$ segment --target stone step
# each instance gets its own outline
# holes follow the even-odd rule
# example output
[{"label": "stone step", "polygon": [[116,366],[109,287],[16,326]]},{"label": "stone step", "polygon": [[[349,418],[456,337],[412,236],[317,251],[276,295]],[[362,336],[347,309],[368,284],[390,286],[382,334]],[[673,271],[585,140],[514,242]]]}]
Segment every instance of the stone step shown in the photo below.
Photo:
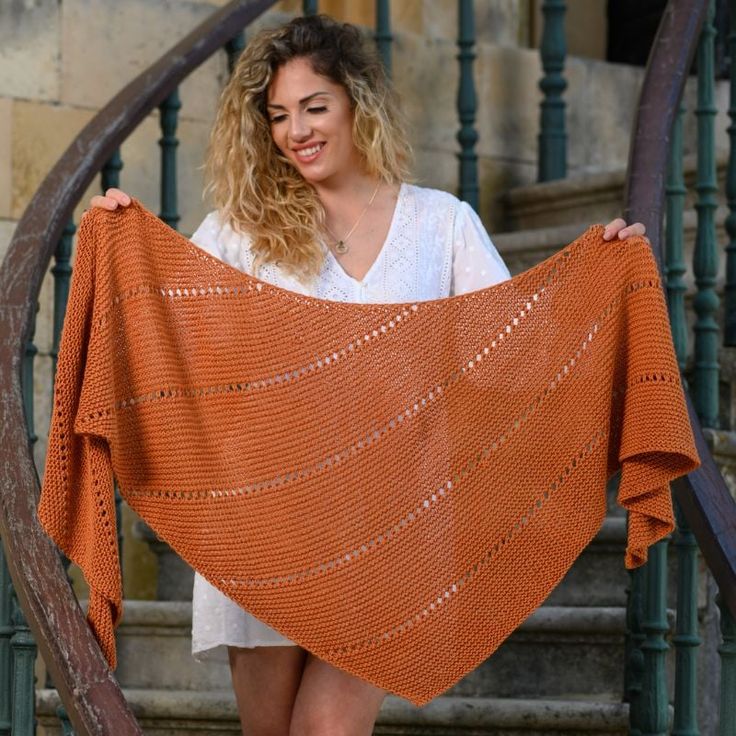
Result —
[{"label": "stone step", "polygon": [[564,698],[568,700],[621,700],[623,692],[625,628],[625,607],[563,607],[544,605],[534,612],[488,659],[454,686],[448,694],[455,696],[511,698]]},{"label": "stone step", "polygon": [[[626,612],[623,607],[578,607],[543,605],[529,617],[493,655],[451,689],[452,694],[503,697],[620,697]],[[230,681],[229,667],[219,662],[199,663],[192,659],[190,649],[191,605],[185,602],[158,602],[126,601],[124,617],[118,632],[118,665],[116,676],[125,688],[216,691],[228,688]]]},{"label": "stone step", "polygon": [[[516,231],[552,228],[573,223],[605,222],[622,215],[626,168],[621,167],[574,175],[566,179],[525,185],[512,188],[503,193],[500,199],[504,214],[505,228],[509,231]],[[688,191],[684,203],[685,210],[693,210],[696,199],[695,184],[697,173],[697,161],[695,156],[689,154],[683,161],[685,184]],[[718,188],[716,196],[719,204],[726,206],[725,185],[728,160],[728,151],[718,151],[716,160]],[[718,217],[717,222],[722,223],[723,219]]]},{"label": "stone step", "polygon": [[503,204],[505,225],[509,231],[520,231],[560,227],[571,223],[608,221],[621,215],[625,177],[625,168],[588,173],[564,179],[515,187],[505,192],[500,198]]},{"label": "stone step", "polygon": [[[592,212],[585,220],[570,220],[564,224],[493,233],[491,238],[514,276],[536,265],[576,239],[592,224],[607,222],[614,217],[597,216]],[[697,229],[697,213],[689,208],[683,212],[683,229],[684,261],[687,268],[683,278],[686,288],[686,300],[690,299],[695,289],[694,277],[692,267],[694,246]],[[717,242],[721,243],[729,241],[724,225],[729,210],[722,205],[715,212]],[[716,291],[722,290],[725,277],[725,248],[718,248],[719,260]],[[620,212],[613,216],[622,216]]]},{"label": "stone step", "polygon": [[[532,614],[481,670],[461,686],[470,692],[488,695],[551,694],[557,695],[582,691],[573,675],[558,677],[552,668],[532,684],[518,668],[519,677],[509,679],[506,674],[516,658],[526,662],[545,661],[554,653],[555,667],[563,667],[573,673],[580,669],[574,664],[589,645],[601,654],[600,661],[585,670],[587,674],[583,681],[595,694],[611,691],[612,674],[620,664],[623,635],[623,609],[628,576],[622,564],[626,533],[624,518],[608,517],[593,540],[539,610]],[[124,687],[210,690],[214,691],[229,687],[230,675],[228,664],[217,662],[198,663],[191,657],[191,603],[179,601],[147,601],[125,600],[122,623],[118,630],[118,678]],[[600,670],[605,676],[596,681],[592,673]]]},{"label": "stone step", "polygon": [[[499,736],[560,736],[572,734],[623,736],[628,731],[628,706],[621,703],[546,699],[542,700],[440,696],[421,708],[394,696],[386,696],[373,731],[376,736],[454,736],[460,733],[476,736],[494,735]],[[241,736],[233,694],[228,691],[195,692],[170,690],[130,689],[124,692],[145,733],[151,736]],[[63,736],[55,713],[60,701],[55,690],[39,690],[37,694],[37,714],[40,736]]]},{"label": "stone step", "polygon": [[513,275],[529,269],[548,257],[552,255],[577,238],[595,220],[591,220],[584,223],[574,221],[570,224],[506,232],[497,232],[492,234],[492,239],[499,252]]},{"label": "stone step", "polygon": [[626,589],[629,584],[629,576],[624,565],[624,555],[626,540],[626,518],[621,516],[610,516],[605,519],[599,532],[578,558],[560,583],[547,598],[544,605],[565,606],[624,606],[626,601]]},{"label": "stone step", "polygon": [[191,602],[181,601],[147,601],[125,600],[122,620],[117,632],[118,665],[116,671],[117,678],[123,687],[180,690],[217,691],[230,687],[230,671],[227,663],[211,661],[200,663],[193,659],[191,652],[191,632],[192,610]]}]

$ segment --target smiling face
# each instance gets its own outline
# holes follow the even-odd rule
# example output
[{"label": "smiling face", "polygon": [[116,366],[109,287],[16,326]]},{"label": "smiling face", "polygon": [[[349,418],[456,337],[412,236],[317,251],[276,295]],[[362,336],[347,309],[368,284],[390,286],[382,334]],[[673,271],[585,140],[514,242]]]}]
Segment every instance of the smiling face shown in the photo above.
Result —
[{"label": "smiling face", "polygon": [[272,137],[277,147],[293,164],[304,178],[311,183],[326,183],[330,180],[337,180],[346,174],[362,168],[362,156],[354,144],[352,135],[353,115],[348,94],[342,86],[315,72],[307,58],[296,58],[280,66],[275,73],[268,90],[267,107]]}]

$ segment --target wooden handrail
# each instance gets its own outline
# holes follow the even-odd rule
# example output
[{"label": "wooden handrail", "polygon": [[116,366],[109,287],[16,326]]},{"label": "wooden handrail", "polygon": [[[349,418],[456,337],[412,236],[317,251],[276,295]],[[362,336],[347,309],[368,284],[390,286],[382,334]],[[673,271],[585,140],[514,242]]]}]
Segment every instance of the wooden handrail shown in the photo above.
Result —
[{"label": "wooden handrail", "polygon": [[[686,80],[698,43],[709,0],[670,0],[661,21],[648,63],[637,110],[629,156],[625,193],[625,216],[628,221],[644,222],[662,273],[662,225],[664,209],[665,184],[672,129]],[[736,505],[711,454],[692,402],[688,394],[688,409],[702,466],[673,484],[675,495],[694,534],[706,562],[718,584],[720,593],[732,615],[736,617]]]},{"label": "wooden handrail", "polygon": [[142,733],[87,624],[67,579],[56,549],[37,522],[36,508],[40,487],[28,438],[21,392],[21,366],[43,277],[61,233],[79,200],[111,154],[150,112],[156,108],[191,72],[277,0],[234,0],[212,15],[113,98],[80,133],[41,184],[19,222],[0,270],[0,531],[15,589],[42,655],[78,736],[99,735],[131,736]]}]

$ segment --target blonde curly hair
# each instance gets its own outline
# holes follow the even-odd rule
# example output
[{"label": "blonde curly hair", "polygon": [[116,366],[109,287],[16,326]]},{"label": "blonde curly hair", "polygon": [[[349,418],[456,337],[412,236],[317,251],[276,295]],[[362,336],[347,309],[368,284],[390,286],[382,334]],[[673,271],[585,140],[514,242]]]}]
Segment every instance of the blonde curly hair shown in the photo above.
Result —
[{"label": "blonde curly hair", "polygon": [[234,230],[249,237],[256,275],[262,263],[277,262],[285,271],[306,282],[318,276],[326,253],[319,237],[326,214],[315,190],[280,151],[273,141],[266,106],[269,85],[277,69],[292,59],[307,58],[315,72],[343,86],[349,97],[353,113],[353,142],[363,158],[366,173],[393,185],[407,180],[411,154],[396,93],[375,50],[365,43],[358,27],[338,22],[322,14],[296,18],[276,29],[262,31],[248,41],[221,96],[207,151],[205,166],[205,195],[211,192],[214,205]]}]

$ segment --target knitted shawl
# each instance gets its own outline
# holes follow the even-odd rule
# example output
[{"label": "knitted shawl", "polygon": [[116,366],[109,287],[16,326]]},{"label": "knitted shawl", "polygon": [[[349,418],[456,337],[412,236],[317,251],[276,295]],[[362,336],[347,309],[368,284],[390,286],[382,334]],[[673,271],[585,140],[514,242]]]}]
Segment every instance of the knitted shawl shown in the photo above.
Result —
[{"label": "knitted shawl", "polygon": [[60,345],[39,518],[47,533],[82,570],[90,587],[88,620],[111,666],[116,666],[114,630],[122,614],[122,588],[115,525],[114,478],[124,499],[186,562],[243,608],[325,661],[421,706],[449,688],[486,658],[541,604],[599,529],[606,515],[606,481],[621,470],[617,500],[629,512],[625,564],[629,569],[645,562],[648,547],[674,529],[669,481],[699,466],[687,413],[656,261],[643,237],[604,242],[599,224],[537,265],[505,282],[461,295],[411,303],[344,303],[307,296],[263,282],[206,253],[134,200],[127,209],[87,211],[80,224],[74,271]]}]

